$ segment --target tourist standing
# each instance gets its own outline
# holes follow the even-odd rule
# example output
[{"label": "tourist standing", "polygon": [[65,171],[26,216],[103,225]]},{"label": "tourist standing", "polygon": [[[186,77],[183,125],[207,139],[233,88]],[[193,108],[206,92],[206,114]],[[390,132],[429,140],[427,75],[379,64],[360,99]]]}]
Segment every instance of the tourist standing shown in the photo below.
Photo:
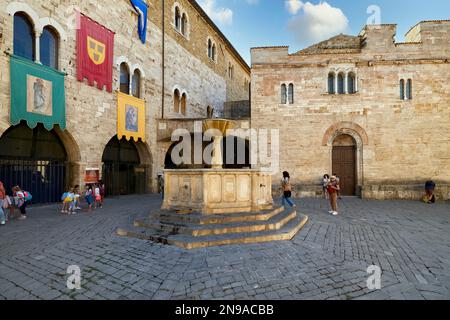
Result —
[{"label": "tourist standing", "polygon": [[4,206],[4,203],[7,204],[6,197],[6,191],[3,185],[2,181],[0,181],[0,225],[3,226],[6,224],[6,214],[4,209],[6,209],[6,206]]},{"label": "tourist standing", "polygon": [[328,199],[329,197],[327,189],[328,185],[330,181],[330,176],[327,174],[326,174],[323,176],[322,185],[324,199]]},{"label": "tourist standing", "polygon": [[[335,176],[336,180],[336,183],[340,186],[341,186],[340,179],[340,177],[335,173],[332,175]],[[337,192],[337,196],[340,201],[342,199],[341,194],[339,189]]]},{"label": "tourist standing", "polygon": [[340,189],[339,183],[338,182],[336,176],[333,175],[330,179],[330,181],[327,187],[328,194],[329,194],[331,209],[330,213],[337,217],[338,214],[338,210],[337,203],[338,193]]},{"label": "tourist standing", "polygon": [[282,205],[285,207],[286,203],[290,206],[294,208],[296,208],[296,207],[295,203],[291,200],[292,194],[292,186],[290,180],[290,174],[286,171],[284,172],[283,173],[283,179],[281,183],[281,188],[283,192]]}]

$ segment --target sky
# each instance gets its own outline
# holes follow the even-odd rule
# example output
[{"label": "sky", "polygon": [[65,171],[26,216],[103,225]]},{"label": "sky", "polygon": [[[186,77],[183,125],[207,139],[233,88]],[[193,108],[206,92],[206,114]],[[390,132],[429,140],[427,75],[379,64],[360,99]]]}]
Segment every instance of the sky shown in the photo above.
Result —
[{"label": "sky", "polygon": [[398,42],[403,41],[405,33],[412,27],[422,20],[441,20],[450,19],[450,1],[446,0],[347,0],[308,1],[292,0],[196,0],[204,9],[246,61],[250,64],[250,47],[289,45],[290,54],[341,33],[353,35],[357,35],[366,24],[377,23],[398,24],[397,37]]}]

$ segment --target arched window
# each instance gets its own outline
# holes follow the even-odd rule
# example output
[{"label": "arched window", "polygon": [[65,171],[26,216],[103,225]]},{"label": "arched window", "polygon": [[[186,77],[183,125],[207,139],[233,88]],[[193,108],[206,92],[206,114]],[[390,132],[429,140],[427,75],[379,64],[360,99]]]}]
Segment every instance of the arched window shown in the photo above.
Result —
[{"label": "arched window", "polygon": [[125,62],[120,65],[120,92],[127,94],[130,94],[130,74],[129,69],[126,63]]},{"label": "arched window", "polygon": [[211,59],[214,61],[216,61],[216,46],[214,43],[212,46],[212,55]]},{"label": "arched window", "polygon": [[208,106],[207,109],[207,118],[210,119],[213,117],[213,111],[214,111],[212,107],[210,106]]},{"label": "arched window", "polygon": [[212,59],[212,42],[209,38],[208,41],[208,57]]},{"label": "arched window", "polygon": [[335,94],[335,74],[333,73],[329,73],[328,78],[328,93],[331,94]]},{"label": "arched window", "polygon": [[136,69],[132,77],[132,95],[137,98],[141,98],[141,72],[137,69]]},{"label": "arched window", "polygon": [[181,21],[181,17],[180,10],[177,6],[175,9],[175,18],[174,16],[175,22],[174,20],[175,28],[179,31],[180,31]]},{"label": "arched window", "polygon": [[282,84],[281,87],[281,104],[286,104],[287,102],[287,88],[286,84]]},{"label": "arched window", "polygon": [[183,93],[181,99],[181,113],[182,115],[186,115],[187,113],[186,106],[187,108],[187,97],[186,93]]},{"label": "arched window", "polygon": [[181,20],[181,33],[185,36],[186,36],[187,30],[187,17],[185,13],[183,13]]},{"label": "arched window", "polygon": [[229,64],[229,72],[228,70],[229,74],[229,78],[232,79],[233,79],[234,75],[234,68],[230,62]]},{"label": "arched window", "polygon": [[400,81],[400,98],[401,100],[405,100],[405,82],[402,78]]},{"label": "arched window", "polygon": [[291,84],[289,84],[288,91],[288,98],[289,104],[293,104],[294,102],[294,86],[291,82]]},{"label": "arched window", "polygon": [[356,92],[356,77],[354,73],[350,73],[348,74],[347,83],[348,93],[351,94],[357,93]]},{"label": "arched window", "polygon": [[406,97],[408,100],[412,100],[412,80],[410,79],[407,80],[406,89]]},{"label": "arched window", "polygon": [[43,32],[40,38],[40,60],[42,64],[55,69],[58,69],[58,36],[55,30],[48,26],[43,29]]},{"label": "arched window", "polygon": [[14,14],[14,38],[13,42],[14,50],[14,54],[30,60],[35,60],[35,36],[34,29],[33,25],[30,20],[25,14],[21,13]]},{"label": "arched window", "polygon": [[338,94],[342,94],[346,93],[344,91],[344,76],[341,72],[338,76]]},{"label": "arched window", "polygon": [[175,113],[179,113],[180,111],[180,91],[177,89],[175,89],[174,94],[174,111]]}]

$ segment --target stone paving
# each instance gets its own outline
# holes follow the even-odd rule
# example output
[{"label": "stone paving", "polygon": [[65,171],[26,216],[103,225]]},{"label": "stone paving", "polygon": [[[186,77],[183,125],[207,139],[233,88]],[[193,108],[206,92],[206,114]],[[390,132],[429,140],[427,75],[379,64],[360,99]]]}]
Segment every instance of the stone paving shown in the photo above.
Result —
[{"label": "stone paving", "polygon": [[[318,199],[304,199],[299,201],[301,212],[309,215],[311,221],[292,241],[210,248],[189,251],[135,239],[117,237],[115,233],[116,228],[130,226],[135,219],[146,217],[152,209],[158,208],[162,202],[157,195],[108,198],[105,208],[91,214],[81,213],[74,216],[61,216],[56,206],[30,208],[27,221],[13,221],[0,229],[0,299],[259,299],[450,299],[450,204],[439,204],[430,206],[416,202],[394,201],[384,202],[345,198],[340,203],[342,215],[335,217],[328,214],[327,201]],[[383,269],[381,290],[369,290],[366,286],[368,265],[378,265]],[[83,289],[71,291],[66,286],[68,265],[80,265]]]}]

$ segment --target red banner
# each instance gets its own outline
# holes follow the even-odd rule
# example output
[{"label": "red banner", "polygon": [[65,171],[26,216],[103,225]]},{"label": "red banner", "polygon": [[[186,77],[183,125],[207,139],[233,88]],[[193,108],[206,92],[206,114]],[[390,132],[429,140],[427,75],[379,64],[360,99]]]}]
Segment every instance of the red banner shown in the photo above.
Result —
[{"label": "red banner", "polygon": [[97,84],[97,86],[101,91],[105,85],[108,92],[112,92],[112,75],[113,61],[114,39],[114,33],[84,15],[80,14],[79,26],[77,33],[77,75],[78,81],[83,81],[87,77],[89,85],[94,86],[94,80]]}]

